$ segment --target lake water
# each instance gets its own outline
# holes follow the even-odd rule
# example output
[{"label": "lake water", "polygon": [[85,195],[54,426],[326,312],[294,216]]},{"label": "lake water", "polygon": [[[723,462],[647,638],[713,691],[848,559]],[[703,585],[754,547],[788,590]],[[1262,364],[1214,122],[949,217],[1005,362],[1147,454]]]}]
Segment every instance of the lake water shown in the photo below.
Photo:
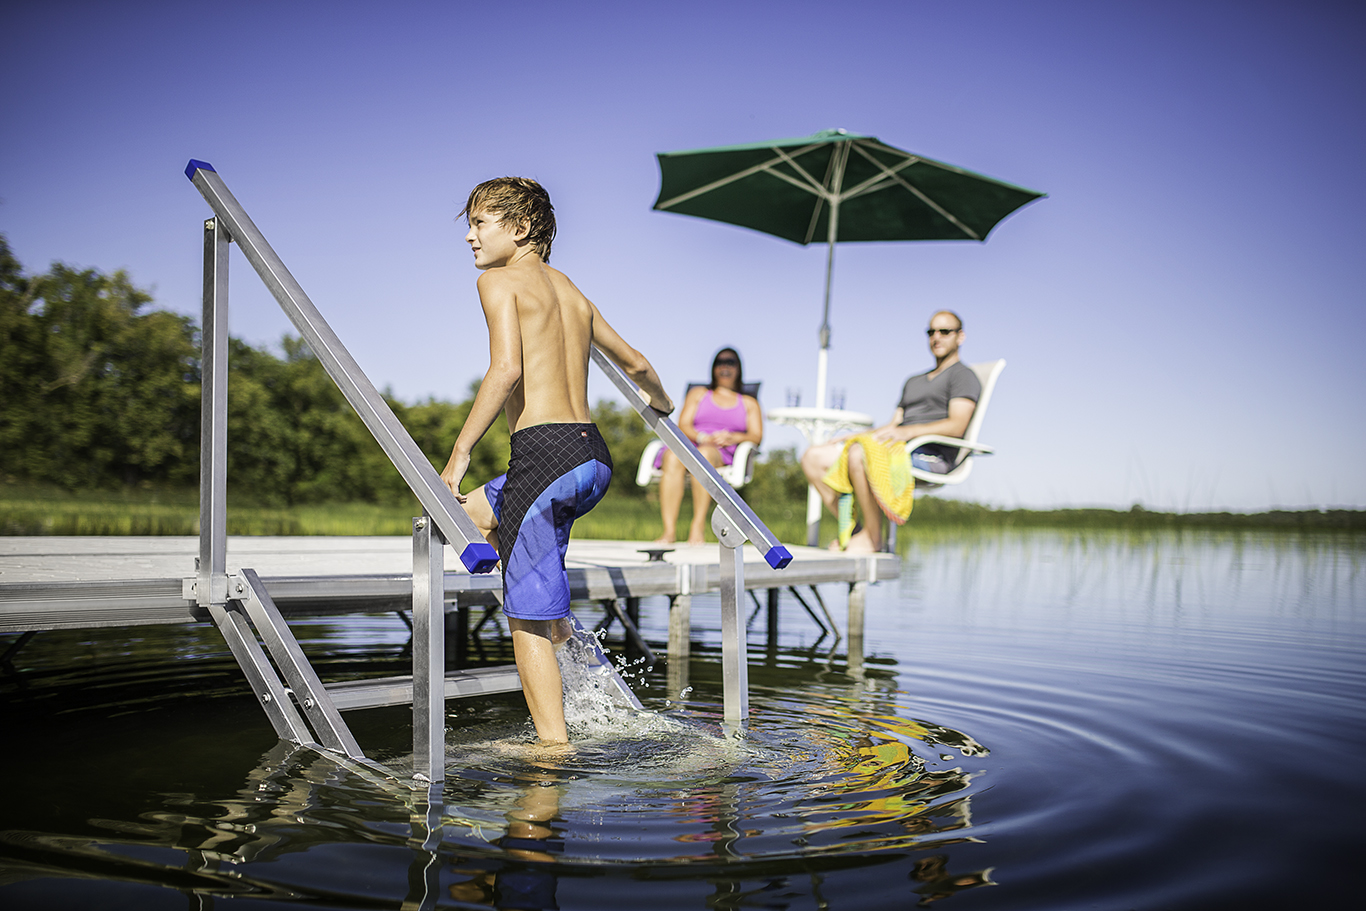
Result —
[{"label": "lake water", "polygon": [[[693,599],[694,647],[687,692],[670,694],[664,667],[630,669],[648,714],[632,715],[591,694],[570,704],[574,754],[545,755],[526,747],[529,725],[520,694],[449,703],[449,777],[437,806],[390,781],[278,743],[213,631],[148,628],[128,633],[56,632],[39,635],[0,673],[1,773],[8,787],[0,818],[0,908],[131,908],[870,909],[923,907],[1017,909],[1357,908],[1366,790],[1366,539],[1346,536],[1028,532],[976,534],[906,542],[902,578],[869,589],[864,660],[853,660],[785,594],[779,636],[767,643],[760,613],[750,631],[752,723],[741,733],[720,724],[719,607],[714,597]],[[295,624],[325,679],[403,665],[408,629],[394,615]],[[381,709],[347,715],[366,751],[401,768],[410,739],[407,709]],[[642,630],[656,643],[667,637],[664,600],[644,602]],[[491,660],[507,660],[506,645],[490,627],[483,644]],[[830,585],[821,591],[842,627],[845,595]]]}]

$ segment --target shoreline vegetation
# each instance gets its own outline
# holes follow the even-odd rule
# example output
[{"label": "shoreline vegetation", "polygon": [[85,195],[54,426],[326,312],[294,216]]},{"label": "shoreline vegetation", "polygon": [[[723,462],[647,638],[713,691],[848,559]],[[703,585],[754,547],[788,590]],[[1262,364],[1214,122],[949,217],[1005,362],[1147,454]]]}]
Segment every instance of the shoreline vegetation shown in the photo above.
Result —
[{"label": "shoreline vegetation", "polygon": [[[56,262],[43,274],[27,276],[0,233],[0,535],[197,535],[200,426],[200,334],[193,318],[150,307],[153,298],[120,271],[109,275]],[[285,336],[278,352],[230,338],[227,428],[228,532],[235,535],[406,535],[420,509],[401,478],[301,338]],[[1361,533],[1366,530],[1366,510],[1276,510],[1259,513],[1165,513],[1143,509],[998,509],[969,502],[925,496],[899,532],[901,539],[975,529],[1046,528],[1144,530],[1179,529],[1270,530]],[[597,508],[575,524],[574,537],[651,541],[661,532],[657,491],[634,486],[635,467],[652,434],[631,409],[604,399],[592,411],[616,462],[617,480]],[[768,450],[742,495],[774,533],[785,542],[805,541],[806,484],[794,449]],[[473,403],[477,382],[462,402],[384,398],[435,469],[443,465]],[[508,426],[500,418],[475,448],[464,490],[504,472],[509,454]],[[831,540],[835,522],[824,517],[821,541]]]},{"label": "shoreline vegetation", "polygon": [[[1148,510],[1137,504],[1129,509],[1079,508],[1049,510],[999,509],[970,502],[926,496],[919,499],[910,519],[898,532],[899,540],[948,532],[1045,528],[1062,530],[1151,531],[1183,530],[1342,533],[1366,534],[1366,510],[1272,510],[1256,513],[1176,513]],[[131,488],[75,491],[9,477],[0,479],[0,536],[86,535],[193,535],[198,533],[198,493],[196,488],[145,485]],[[415,501],[307,503],[290,506],[249,503],[230,496],[227,522],[230,535],[410,535],[411,517],[422,512]],[[610,492],[598,507],[574,525],[574,538],[652,541],[659,534],[660,522],[655,492],[643,498],[633,490],[627,494]],[[747,497],[752,507],[781,540],[791,543],[804,540],[804,499],[788,495],[774,509],[773,498]],[[822,543],[834,534],[834,523],[826,516],[822,528]],[[791,455],[780,453],[780,467],[790,467]],[[770,483],[764,487],[790,486]]]}]

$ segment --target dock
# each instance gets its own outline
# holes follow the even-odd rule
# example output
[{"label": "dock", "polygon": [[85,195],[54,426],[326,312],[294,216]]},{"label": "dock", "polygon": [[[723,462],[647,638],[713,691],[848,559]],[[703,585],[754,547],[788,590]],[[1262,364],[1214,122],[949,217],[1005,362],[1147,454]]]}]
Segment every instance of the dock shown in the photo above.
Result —
[{"label": "dock", "polygon": [[[155,624],[216,623],[197,599],[199,537],[51,537],[0,537],[0,634],[20,634],[5,652],[6,660],[37,632],[61,629],[117,629]],[[237,537],[226,538],[226,574],[230,580],[253,579],[284,624],[293,618],[393,611],[411,616],[414,596],[412,540],[406,537]],[[722,590],[723,574],[716,545],[662,545],[631,541],[573,540],[565,559],[574,603],[592,602],[604,608],[604,622],[620,622],[627,652],[657,658],[637,630],[642,598],[664,596],[669,614],[667,654],[669,689],[676,693],[686,686],[691,637],[691,596]],[[851,556],[808,547],[791,546],[793,559],[783,570],[773,570],[754,547],[744,546],[743,584],[758,610],[760,589],[765,592],[769,635],[776,635],[779,590],[786,587],[823,631],[829,626],[837,639],[846,637],[851,660],[862,664],[864,591],[869,583],[898,577],[900,559],[890,554]],[[470,636],[472,611],[482,608],[483,620],[500,605],[502,579],[498,571],[474,575],[465,569],[450,546],[446,545],[442,586],[443,633],[461,662]],[[327,691],[339,711],[405,703],[413,700],[413,676],[311,685]],[[443,698],[473,697],[521,689],[515,667],[460,667],[444,672]],[[847,611],[842,634],[815,586],[833,584],[848,590]],[[255,690],[265,685],[244,665]],[[798,591],[798,586],[810,589],[810,603]]]},{"label": "dock", "polygon": [[[196,578],[199,537],[50,537],[0,537],[0,633],[205,622],[210,618],[188,586]],[[227,537],[227,573],[254,569],[285,617],[410,610],[412,606],[412,541],[406,536],[307,537],[234,537]],[[571,540],[566,561],[573,600],[599,602],[667,596],[674,611],[680,608],[678,597],[718,591],[722,580],[717,545],[655,545],[640,541]],[[852,599],[845,629],[850,638],[861,638],[860,587],[899,576],[899,560],[891,554],[852,556],[792,545],[793,561],[783,570],[773,570],[751,545],[743,547],[746,591],[834,584],[848,586]],[[471,574],[465,570],[452,547],[447,544],[444,575],[445,611],[495,605],[502,586],[500,573]]]},{"label": "dock", "polygon": [[[201,342],[200,534],[195,538],[0,538],[0,632],[19,634],[0,657],[3,666],[41,630],[210,622],[218,628],[280,739],[372,765],[340,714],[345,709],[411,703],[413,710],[413,783],[427,788],[434,803],[445,775],[445,699],[521,689],[516,667],[446,669],[446,650],[469,642],[471,607],[483,606],[485,620],[502,602],[498,555],[210,163],[192,159],[184,171],[215,214],[203,222],[204,296]],[[240,249],[422,506],[409,538],[227,538],[228,258],[231,245]],[[590,344],[588,354],[634,410],[715,502],[710,524],[719,546],[655,548],[635,542],[573,541],[566,558],[571,601],[598,601],[625,630],[630,648],[650,653],[636,625],[642,597],[662,595],[669,599],[669,684],[688,668],[692,595],[717,591],[721,602],[723,716],[727,724],[742,725],[748,717],[748,654],[741,602],[767,589],[769,637],[776,631],[780,589],[786,587],[823,629],[839,631],[816,586],[834,582],[848,585],[847,639],[851,660],[862,658],[864,593],[868,584],[900,572],[896,556],[848,556],[783,545],[669,416],[652,408],[648,398],[606,353]],[[412,632],[413,673],[402,677],[328,684],[321,681],[288,625],[291,615],[389,611],[405,614]],[[593,672],[611,684],[615,696],[637,710],[641,705],[595,637],[581,629],[578,641],[592,653]],[[825,622],[797,592],[806,585]]]}]

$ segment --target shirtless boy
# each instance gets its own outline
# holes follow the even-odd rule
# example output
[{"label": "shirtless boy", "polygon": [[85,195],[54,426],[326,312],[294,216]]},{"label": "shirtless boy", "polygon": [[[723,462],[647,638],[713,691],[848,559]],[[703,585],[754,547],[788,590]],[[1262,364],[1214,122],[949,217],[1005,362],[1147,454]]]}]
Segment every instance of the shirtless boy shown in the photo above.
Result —
[{"label": "shirtless boy", "polygon": [[[667,414],[674,407],[650,363],[623,340],[565,275],[547,265],[556,228],[549,194],[532,179],[506,177],[483,182],[473,189],[462,212],[471,227],[466,237],[481,273],[477,285],[489,333],[491,363],[441,476],[500,554],[504,583],[504,613],[511,629],[516,663],[537,734],[543,742],[567,742],[561,678],[553,647],[569,638],[569,590],[564,557],[572,522],[595,506],[607,489],[612,469],[610,454],[591,418],[587,397],[590,346],[595,344],[637,384],[655,409]],[[502,410],[512,435],[509,472],[464,496],[458,492],[474,447]]]}]

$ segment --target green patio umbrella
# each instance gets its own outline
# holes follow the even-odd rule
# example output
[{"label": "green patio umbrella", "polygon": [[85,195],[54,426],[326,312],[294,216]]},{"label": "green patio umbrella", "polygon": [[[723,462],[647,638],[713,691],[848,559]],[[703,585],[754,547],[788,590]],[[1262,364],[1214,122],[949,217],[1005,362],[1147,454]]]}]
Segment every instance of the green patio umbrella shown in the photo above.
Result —
[{"label": "green patio umbrella", "polygon": [[735,224],[804,244],[824,240],[828,245],[824,308],[820,332],[816,406],[825,407],[828,357],[831,283],[835,243],[852,241],[985,240],[990,231],[1011,212],[1044,195],[883,144],[878,139],[841,130],[826,130],[807,137],[658,154],[662,187],[653,208]]}]

